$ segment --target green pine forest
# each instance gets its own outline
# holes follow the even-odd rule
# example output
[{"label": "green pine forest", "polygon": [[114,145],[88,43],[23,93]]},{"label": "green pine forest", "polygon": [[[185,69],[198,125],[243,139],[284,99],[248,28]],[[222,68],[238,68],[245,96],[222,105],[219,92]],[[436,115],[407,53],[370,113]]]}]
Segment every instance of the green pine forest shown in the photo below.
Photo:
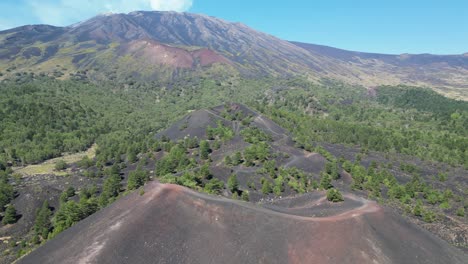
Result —
[{"label": "green pine forest", "polygon": [[[155,135],[191,111],[221,105],[227,102],[243,103],[262,113],[291,132],[298,147],[320,153],[330,161],[318,180],[309,181],[305,173],[278,167],[270,159],[270,153],[266,143],[271,140],[268,135],[254,128],[242,130],[242,138],[253,145],[243,152],[226,157],[226,165],[236,166],[242,163],[246,166],[262,165],[264,176],[260,188],[263,193],[281,195],[286,184],[299,193],[320,189],[328,190],[328,200],[338,202],[344,199],[331,182],[339,177],[341,168],[353,176],[352,189],[370,194],[371,198],[379,200],[384,196],[405,209],[409,213],[428,222],[436,221],[438,216],[425,205],[450,206],[451,201],[457,202],[457,215],[463,216],[468,202],[450,191],[438,189],[424,181],[418,173],[418,168],[408,165],[401,168],[413,176],[408,183],[399,183],[384,164],[374,163],[366,167],[359,163],[359,159],[351,160],[335,157],[320,146],[324,142],[362,148],[362,152],[375,151],[386,154],[414,156],[423,160],[468,169],[468,103],[446,98],[427,88],[400,86],[383,86],[370,90],[324,79],[319,85],[299,77],[287,79],[241,79],[234,76],[191,77],[168,84],[133,82],[119,84],[94,82],[85,78],[80,79],[62,80],[30,73],[24,73],[0,83],[0,212],[8,211],[8,224],[14,224],[14,212],[9,204],[15,197],[17,178],[12,168],[38,163],[69,153],[84,151],[95,143],[98,147],[94,160],[84,159],[77,165],[83,169],[96,168],[85,172],[86,177],[102,179],[102,188],[89,186],[81,190],[65,189],[60,197],[60,206],[53,210],[46,201],[37,211],[31,244],[39,244],[116,200],[121,195],[140,188],[150,177],[145,168],[151,152],[165,152],[164,157],[156,161],[155,175],[163,181],[179,184],[212,194],[219,194],[225,187],[224,182],[212,177],[208,167],[210,151],[232,136],[232,131],[221,126],[206,129],[209,142],[190,138],[184,142],[172,142],[166,139],[157,140]],[[227,188],[236,199],[249,200],[248,190],[240,190],[236,176],[231,174],[227,182]],[[120,173],[127,165],[137,163],[137,168],[130,173],[127,184],[123,185]],[[441,172],[440,181],[448,176]],[[26,253],[27,247],[18,254]],[[180,177],[173,176],[180,172]]]}]

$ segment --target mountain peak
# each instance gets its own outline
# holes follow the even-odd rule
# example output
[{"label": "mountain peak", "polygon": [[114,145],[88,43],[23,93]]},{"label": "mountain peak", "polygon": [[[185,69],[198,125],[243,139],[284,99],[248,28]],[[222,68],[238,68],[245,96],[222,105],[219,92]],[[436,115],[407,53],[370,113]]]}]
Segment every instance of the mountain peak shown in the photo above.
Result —
[{"label": "mountain peak", "polygon": [[[72,63],[66,68],[99,67],[121,67],[116,62],[122,57],[126,56],[136,64],[150,66],[144,61],[137,61],[121,51],[129,44],[144,40],[149,40],[168,47],[177,48],[187,51],[206,49],[217,54],[209,54],[208,58],[217,58],[213,61],[229,61],[236,71],[245,76],[287,76],[299,74],[308,76],[316,81],[324,78],[333,79],[369,87],[386,84],[426,85],[436,87],[453,87],[455,92],[460,94],[459,88],[464,88],[468,82],[468,55],[439,56],[427,54],[412,55],[408,54],[395,55],[355,52],[317,45],[286,41],[265,33],[253,29],[239,22],[230,22],[206,15],[180,12],[146,11],[135,11],[127,14],[121,13],[107,13],[64,28],[41,26],[30,26],[3,32],[16,33],[0,40],[4,49],[0,55],[0,63],[11,64],[20,70],[53,59],[59,47],[66,49],[59,54],[72,57]],[[187,60],[181,64],[178,57],[167,61],[175,62],[170,65],[190,65],[190,53],[181,51],[170,54],[185,54]],[[15,65],[15,59],[19,57],[27,57],[28,61],[21,65]],[[49,52],[41,52],[43,46],[49,47]],[[158,74],[148,72],[148,76],[155,78]],[[100,61],[102,53],[106,53],[105,61]],[[42,47],[33,46],[40,42]],[[34,53],[27,50],[34,47]],[[162,53],[162,57],[171,55]],[[123,72],[130,71],[126,67]],[[146,49],[147,45],[139,46]],[[130,72],[131,75],[140,73]]]}]

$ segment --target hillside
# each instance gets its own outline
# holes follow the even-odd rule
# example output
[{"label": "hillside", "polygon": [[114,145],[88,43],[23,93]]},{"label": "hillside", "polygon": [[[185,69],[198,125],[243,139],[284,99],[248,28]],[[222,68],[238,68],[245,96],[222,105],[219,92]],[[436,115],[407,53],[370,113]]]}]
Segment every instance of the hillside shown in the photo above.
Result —
[{"label": "hillside", "polygon": [[[372,202],[350,196],[348,207],[337,207],[334,213],[326,217],[299,216],[289,213],[279,212],[246,203],[200,194],[179,186],[158,184],[154,181],[146,186],[144,194],[132,193],[112,205],[74,226],[29,255],[22,259],[18,263],[126,263],[130,261],[134,263],[300,263],[466,263],[466,256],[419,228],[403,220],[397,215],[384,209]],[[310,205],[304,205],[312,209],[320,204],[320,200],[309,199]],[[324,207],[334,207],[337,205],[327,204]]]},{"label": "hillside", "polygon": [[431,87],[442,93],[455,98],[466,99],[468,63],[468,57],[461,55],[442,56],[430,55],[387,55],[352,52],[321,46],[285,41],[250,28],[240,23],[232,23],[213,17],[186,13],[164,12],[147,12],[140,11],[127,14],[101,15],[68,27],[55,27],[43,25],[25,26],[0,32],[0,71],[4,78],[20,72],[39,72],[63,78],[72,78],[78,74],[85,74],[96,80],[109,80],[124,83],[134,82],[136,80],[157,80],[169,82],[189,76],[197,76],[227,74],[233,76],[253,77],[305,75],[312,80],[334,79],[370,87],[384,84],[391,85],[406,84]]},{"label": "hillside", "polygon": [[295,42],[290,42],[296,45],[303,48],[313,54],[319,54],[327,57],[348,68],[357,75],[358,80],[354,80],[352,76],[345,76],[344,80],[369,87],[377,85],[390,85],[407,84],[421,86],[428,86],[447,96],[466,100],[467,81],[463,76],[468,72],[468,58],[467,54],[455,55],[409,54],[401,54],[397,55],[381,54],[348,51],[325,46]]},{"label": "hillside", "polygon": [[[183,141],[190,145],[190,139],[194,138],[199,144],[200,149],[198,153],[197,147],[189,151],[189,157],[193,157],[201,153],[202,142],[208,142],[210,147],[209,159],[205,162],[201,159],[195,168],[188,167],[190,171],[200,172],[203,165],[209,166],[210,175],[205,175],[206,179],[197,179],[197,186],[207,186],[211,177],[227,183],[230,177],[235,176],[238,187],[227,191],[221,189],[219,193],[229,197],[238,197],[255,202],[270,197],[273,192],[277,195],[287,195],[302,193],[311,188],[311,181],[318,181],[320,172],[325,167],[326,159],[317,153],[307,151],[296,148],[292,139],[284,129],[269,119],[241,104],[234,103],[208,109],[204,109],[192,112],[167,129],[158,133],[157,138],[163,141],[167,139],[173,142]],[[171,172],[178,176],[186,177],[187,170],[162,171],[157,169],[155,173],[161,177],[163,181],[185,185],[180,179],[166,174]],[[162,164],[157,162],[156,166],[160,168]],[[274,177],[278,173],[281,177]]]},{"label": "hillside", "polygon": [[[408,259],[413,263],[463,263],[467,255],[454,246],[466,251],[468,238],[466,217],[457,213],[465,205],[466,169],[421,160],[414,157],[367,150],[354,146],[321,142],[310,146],[300,133],[315,137],[321,124],[315,123],[316,132],[308,128],[308,122],[298,119],[303,124],[289,131],[279,125],[289,127],[292,121],[281,114],[279,102],[272,102],[272,109],[265,106],[257,110],[240,103],[225,103],[215,107],[186,111],[166,105],[168,113],[186,113],[182,118],[156,133],[116,136],[128,130],[125,122],[122,131],[117,125],[123,121],[107,116],[99,122],[114,120],[116,127],[109,128],[112,132],[97,140],[98,147],[97,156],[67,163],[66,170],[6,177],[1,184],[9,183],[15,186],[16,195],[10,203],[16,207],[19,219],[13,224],[0,226],[0,236],[8,242],[1,245],[6,254],[0,263],[9,263],[13,259],[12,252],[17,252],[17,257],[36,249],[18,262],[65,263],[87,262],[94,263],[115,263],[128,258],[134,263],[165,262],[203,263],[208,262],[259,262],[298,263],[305,258],[327,263],[373,263],[400,263]],[[135,107],[136,116],[130,111],[123,111],[117,116],[123,120],[134,118],[139,129],[145,130],[144,124],[153,120],[158,108],[150,104],[149,110],[144,108],[149,96],[136,98],[130,93],[126,95],[128,102],[120,101],[119,108]],[[94,93],[105,92],[107,87],[94,90],[91,84],[86,87],[83,105],[93,105]],[[36,82],[39,93],[62,87],[62,81],[50,82],[43,88]],[[337,190],[343,194],[343,200],[328,201],[331,190]],[[107,96],[112,105],[121,96],[117,93]],[[446,106],[449,112],[461,106],[448,101]],[[35,211],[36,207],[47,213],[44,221]],[[282,94],[286,104],[294,102],[294,97]],[[382,96],[403,91],[388,88]],[[95,107],[97,117],[107,106]],[[84,88],[75,83],[77,91],[70,90],[71,96]],[[12,174],[8,167],[3,175]],[[48,201],[48,207],[41,206],[43,201]],[[289,111],[289,117],[294,117],[294,111]],[[67,81],[66,87],[74,87]]]}]

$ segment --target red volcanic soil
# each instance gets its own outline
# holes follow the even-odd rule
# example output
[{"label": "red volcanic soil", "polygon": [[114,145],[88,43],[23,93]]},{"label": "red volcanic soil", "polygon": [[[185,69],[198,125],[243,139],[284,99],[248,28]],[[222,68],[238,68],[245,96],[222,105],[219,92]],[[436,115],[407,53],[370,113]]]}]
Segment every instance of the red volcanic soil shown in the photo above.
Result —
[{"label": "red volcanic soil", "polygon": [[204,48],[204,49],[197,50],[193,52],[192,51],[192,56],[197,59],[199,60],[201,66],[209,66],[213,64],[218,63],[230,64],[229,60],[213,51],[209,49]]},{"label": "red volcanic soil", "polygon": [[[251,204],[198,193],[182,187],[151,182],[145,187],[145,194],[141,196],[136,192],[124,197],[113,204],[72,227],[19,261],[19,263],[235,263],[467,263],[468,257],[438,238],[412,224],[407,222],[400,216],[384,209],[372,202],[352,196],[347,196],[349,203],[331,204],[323,200],[319,194],[308,197],[299,197],[297,202],[292,201],[276,203],[277,207],[284,206],[286,213]],[[313,209],[316,202],[320,205],[339,208],[333,213],[323,217],[302,216],[288,213],[292,208]]]},{"label": "red volcanic soil", "polygon": [[188,51],[184,49],[166,45],[150,40],[137,40],[123,46],[119,53],[122,55],[130,55],[136,58],[141,58],[151,64],[157,64],[170,66],[178,68],[192,68],[198,66],[209,66],[216,63],[230,64],[229,60],[213,51],[205,48],[193,51]]}]

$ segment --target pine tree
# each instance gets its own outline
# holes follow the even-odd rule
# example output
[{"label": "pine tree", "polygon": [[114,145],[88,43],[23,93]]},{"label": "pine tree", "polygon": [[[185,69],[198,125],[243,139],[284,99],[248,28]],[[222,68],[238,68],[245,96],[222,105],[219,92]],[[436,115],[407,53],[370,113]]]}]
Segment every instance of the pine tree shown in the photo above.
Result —
[{"label": "pine tree", "polygon": [[325,173],[322,173],[322,176],[320,184],[321,188],[325,189],[326,190],[327,190],[333,187],[333,185],[331,183],[331,179],[329,175]]},{"label": "pine tree", "polygon": [[61,205],[59,209],[55,215],[53,220],[54,224],[54,228],[53,232],[51,236],[53,237],[71,226],[82,219],[84,217],[80,208],[78,204],[74,201],[69,201]]},{"label": "pine tree", "polygon": [[339,178],[338,165],[336,161],[332,162],[327,162],[325,168],[326,173],[330,175],[332,179],[336,180],[337,179]]},{"label": "pine tree", "polygon": [[249,199],[249,192],[247,191],[243,191],[241,195],[241,199],[244,201],[249,201],[250,197]]},{"label": "pine tree", "polygon": [[129,173],[128,184],[127,189],[129,190],[133,190],[138,188],[144,185],[149,179],[148,174],[144,171],[142,170],[140,166],[136,168],[136,170]]},{"label": "pine tree", "polygon": [[100,199],[100,205],[102,206],[106,206],[109,202],[111,198],[116,197],[117,197],[119,193],[122,186],[121,185],[121,179],[120,175],[116,174],[113,174],[110,176],[104,181],[103,188]]},{"label": "pine tree", "polygon": [[65,170],[67,167],[67,165],[65,161],[63,160],[59,160],[55,165],[55,169],[58,171]]},{"label": "pine tree", "polygon": [[239,151],[235,153],[232,158],[232,165],[236,166],[242,163],[242,156],[240,152]]},{"label": "pine tree", "polygon": [[413,214],[416,216],[421,216],[423,215],[423,211],[422,202],[421,200],[418,200],[416,204],[416,205],[413,210]]},{"label": "pine tree", "polygon": [[216,178],[213,178],[205,185],[204,190],[205,192],[213,194],[219,194],[224,187],[224,183]]},{"label": "pine tree", "polygon": [[214,138],[214,131],[212,127],[210,126],[209,125],[206,129],[206,135],[208,140],[213,140]]},{"label": "pine tree", "polygon": [[132,172],[130,172],[129,175],[127,185],[127,189],[129,190],[133,190],[139,187],[140,186],[140,182],[138,178],[138,174],[134,171]]},{"label": "pine tree", "polygon": [[215,140],[212,145],[212,147],[215,151],[216,150],[220,149],[221,145],[221,144],[219,140]]},{"label": "pine tree", "polygon": [[351,172],[353,165],[350,161],[346,160],[343,164],[342,166],[345,171],[347,172]]},{"label": "pine tree", "polygon": [[68,196],[68,197],[72,197],[74,196],[76,192],[74,188],[75,187],[69,186],[66,190],[66,192]]},{"label": "pine tree", "polygon": [[270,182],[268,180],[264,180],[262,186],[262,190],[261,188],[262,193],[266,195],[267,194],[271,193],[271,191],[272,191]]},{"label": "pine tree", "polygon": [[84,218],[94,213],[99,210],[99,203],[97,198],[96,197],[92,197],[88,199],[81,199],[79,203],[79,205],[81,213],[81,217]]},{"label": "pine tree", "polygon": [[228,179],[227,185],[229,189],[232,193],[234,193],[238,191],[238,183],[237,176],[234,174],[232,174]]},{"label": "pine tree", "polygon": [[207,160],[211,151],[209,143],[206,141],[201,141],[200,146],[200,158],[204,160]]},{"label": "pine tree", "polygon": [[459,207],[456,212],[457,216],[464,217],[465,215],[465,211],[464,207]]},{"label": "pine tree", "polygon": [[344,201],[343,197],[339,190],[332,188],[327,191],[327,200],[335,203],[338,202]]},{"label": "pine tree", "polygon": [[16,215],[16,209],[11,205],[10,205],[6,208],[5,213],[5,214],[2,220],[3,225],[12,224],[16,223],[17,220]]},{"label": "pine tree", "polygon": [[132,149],[129,149],[126,155],[126,158],[129,163],[135,163],[137,160],[137,156],[136,152]]},{"label": "pine tree", "polygon": [[200,177],[205,179],[210,180],[212,177],[212,175],[209,168],[209,164],[207,163],[206,163],[200,168],[199,175]]},{"label": "pine tree", "polygon": [[224,161],[227,166],[231,166],[233,163],[231,157],[228,155],[227,155],[224,160]]},{"label": "pine tree", "polygon": [[37,213],[35,223],[34,229],[36,234],[44,239],[47,239],[47,237],[51,229],[52,225],[50,220],[51,218],[52,213],[49,206],[49,203],[45,200],[41,208]]},{"label": "pine tree", "polygon": [[254,165],[254,161],[257,159],[256,154],[256,150],[254,145],[251,145],[253,146],[247,147],[244,151],[244,161],[246,166],[252,166]]},{"label": "pine tree", "polygon": [[0,212],[2,212],[3,211],[5,206],[14,198],[14,191],[13,186],[9,184],[5,176],[4,178],[0,179]]}]

